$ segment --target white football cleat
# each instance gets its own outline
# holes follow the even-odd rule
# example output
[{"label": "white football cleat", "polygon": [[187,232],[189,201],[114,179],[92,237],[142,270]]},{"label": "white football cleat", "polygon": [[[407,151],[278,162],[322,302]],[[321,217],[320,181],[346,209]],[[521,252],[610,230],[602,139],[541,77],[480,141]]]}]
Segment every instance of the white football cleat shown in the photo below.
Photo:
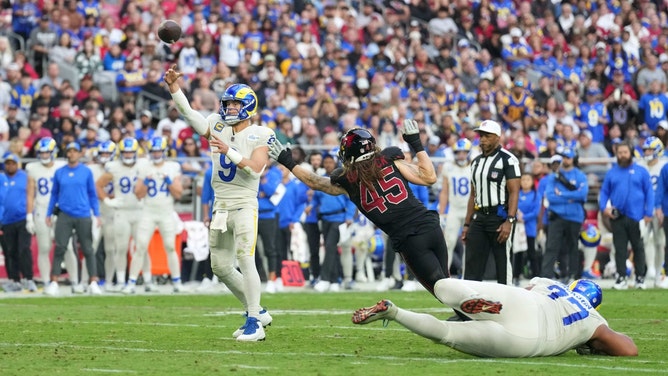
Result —
[{"label": "white football cleat", "polygon": [[273,294],[277,292],[276,282],[274,281],[268,280],[270,281],[267,281],[265,292],[270,293],[268,294]]},{"label": "white football cleat", "polygon": [[92,295],[101,295],[102,293],[102,291],[99,286],[97,281],[92,281],[89,285],[89,293]]},{"label": "white football cleat", "polygon": [[130,294],[135,294],[136,292],[136,285],[131,283],[128,283],[122,288],[120,292],[127,295]]},{"label": "white football cleat", "polygon": [[328,281],[319,280],[314,286],[314,290],[317,292],[326,292],[330,290],[331,283]]},{"label": "white football cleat", "polygon": [[59,294],[59,286],[57,282],[55,281],[51,281],[46,287],[44,290],[44,294],[51,296],[58,296]]},{"label": "white football cleat", "polygon": [[81,294],[85,293],[85,290],[83,285],[81,284],[74,284],[76,285],[72,285],[71,290],[72,294]]},{"label": "white football cleat", "polygon": [[258,341],[263,341],[266,337],[265,332],[260,322],[257,318],[252,317],[248,317],[244,326],[244,331],[236,339],[239,341],[245,341],[249,342]]},{"label": "white football cleat", "polygon": [[[273,321],[273,320],[272,316],[268,313],[266,309],[262,309],[259,313],[259,320],[262,325],[263,328],[267,328],[266,327],[271,325]],[[245,323],[233,333],[233,338],[238,338],[244,331],[246,327],[246,323]],[[243,314],[245,315],[243,316],[247,318],[248,316],[247,312]]]}]

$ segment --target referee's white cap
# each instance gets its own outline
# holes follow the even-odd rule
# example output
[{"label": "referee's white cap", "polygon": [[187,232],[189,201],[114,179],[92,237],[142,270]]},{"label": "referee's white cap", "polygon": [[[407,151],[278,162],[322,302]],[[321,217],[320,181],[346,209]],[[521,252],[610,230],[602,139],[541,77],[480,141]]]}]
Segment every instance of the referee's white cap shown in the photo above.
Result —
[{"label": "referee's white cap", "polygon": [[479,127],[474,130],[477,132],[484,132],[494,134],[500,137],[501,133],[501,128],[500,124],[494,121],[490,120],[486,120],[481,123]]}]

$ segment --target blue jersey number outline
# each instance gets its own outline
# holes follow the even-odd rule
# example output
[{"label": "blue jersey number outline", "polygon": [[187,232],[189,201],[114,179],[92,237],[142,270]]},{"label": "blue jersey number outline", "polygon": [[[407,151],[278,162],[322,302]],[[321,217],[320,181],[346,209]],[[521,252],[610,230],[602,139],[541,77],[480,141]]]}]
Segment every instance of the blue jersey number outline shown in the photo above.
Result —
[{"label": "blue jersey number outline", "polygon": [[588,308],[584,307],[581,303],[566,290],[561,286],[555,284],[547,287],[552,293],[548,297],[554,300],[561,298],[564,298],[576,308],[579,310],[571,314],[562,318],[562,322],[565,327],[583,319],[588,318],[589,314]]}]

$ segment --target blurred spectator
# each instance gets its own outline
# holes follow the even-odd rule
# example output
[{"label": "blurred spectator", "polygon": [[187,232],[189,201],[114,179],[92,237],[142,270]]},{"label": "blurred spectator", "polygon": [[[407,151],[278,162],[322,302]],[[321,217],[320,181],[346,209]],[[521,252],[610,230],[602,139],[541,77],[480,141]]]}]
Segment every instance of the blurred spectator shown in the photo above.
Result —
[{"label": "blurred spectator", "polygon": [[204,161],[205,157],[200,151],[200,149],[194,139],[189,137],[183,140],[182,146],[177,154],[180,159],[181,166],[183,174],[183,187],[190,187],[194,179],[199,175],[204,173],[208,167],[206,162]]},{"label": "blurred spectator", "polygon": [[37,4],[28,0],[17,0],[12,7],[12,30],[17,34],[23,38],[23,40],[27,40],[33,30],[37,25],[37,23],[41,15],[41,12]]},{"label": "blurred spectator", "polygon": [[104,56],[103,61],[103,66],[104,70],[109,71],[119,72],[123,70],[125,66],[125,62],[126,58],[122,53],[121,46],[117,43],[111,44],[111,46]]},{"label": "blurred spectator", "polygon": [[87,76],[91,77],[96,73],[102,71],[103,67],[101,58],[94,44],[93,39],[89,38],[83,41],[83,48],[75,55],[75,64],[78,71],[78,77],[81,81]]},{"label": "blurred spectator", "polygon": [[33,101],[36,96],[36,90],[32,84],[32,77],[26,72],[22,72],[20,81],[13,86],[11,94],[11,103],[18,107],[23,114],[27,117],[30,112]]},{"label": "blurred spectator", "polygon": [[649,86],[649,90],[642,94],[638,103],[638,114],[637,123],[640,124],[643,130],[647,130],[656,131],[659,122],[666,119],[666,111],[668,111],[668,98],[661,89],[661,81],[654,79]]},{"label": "blurred spectator", "polygon": [[62,84],[63,80],[61,76],[59,65],[55,62],[50,62],[47,66],[47,70],[42,78],[34,85],[37,89],[44,85],[48,85],[52,88],[57,91],[61,89]]},{"label": "blurred spectator", "polygon": [[154,137],[155,131],[153,127],[153,115],[151,111],[147,110],[143,110],[141,113],[137,122],[137,126],[135,126],[135,137],[140,144],[149,140]]},{"label": "blurred spectator", "polygon": [[117,73],[116,81],[117,89],[122,96],[127,98],[127,100],[134,100],[137,98],[137,94],[142,90],[142,86],[146,84],[146,77],[142,70],[136,67],[134,60],[129,59],[124,62],[124,68]]},{"label": "blurred spectator", "polygon": [[69,33],[63,32],[65,33],[60,34],[58,44],[49,50],[48,56],[50,60],[57,63],[71,65],[75,62],[75,58],[77,53],[76,49],[72,46],[72,35]]}]

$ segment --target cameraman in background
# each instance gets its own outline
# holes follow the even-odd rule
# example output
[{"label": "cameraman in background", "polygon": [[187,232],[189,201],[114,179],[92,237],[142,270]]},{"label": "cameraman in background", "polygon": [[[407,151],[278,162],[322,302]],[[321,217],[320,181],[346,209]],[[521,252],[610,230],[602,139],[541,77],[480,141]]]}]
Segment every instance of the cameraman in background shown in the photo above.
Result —
[{"label": "cameraman in background", "polygon": [[633,146],[627,140],[617,145],[616,152],[617,164],[612,167],[605,176],[600,192],[599,201],[599,207],[604,216],[611,219],[611,227],[615,252],[614,258],[618,276],[614,288],[620,290],[628,289],[627,277],[625,271],[625,267],[628,256],[628,243],[630,242],[633,249],[636,279],[635,287],[639,289],[646,289],[645,280],[646,268],[644,244],[640,232],[640,221],[644,219],[645,225],[651,222],[654,208],[654,192],[648,170],[633,162]]},{"label": "cameraman in background", "polygon": [[[585,218],[584,204],[586,201],[589,187],[585,174],[574,166],[575,151],[571,149],[564,149],[561,154],[563,158],[561,168],[553,174],[547,177],[544,194],[548,204],[548,233],[546,249],[541,270],[541,276],[550,279],[560,278],[563,283],[568,284],[571,280],[579,279],[582,269],[579,263],[579,256],[578,239],[581,227]],[[555,275],[555,264],[558,260],[559,266],[559,274]]]}]

